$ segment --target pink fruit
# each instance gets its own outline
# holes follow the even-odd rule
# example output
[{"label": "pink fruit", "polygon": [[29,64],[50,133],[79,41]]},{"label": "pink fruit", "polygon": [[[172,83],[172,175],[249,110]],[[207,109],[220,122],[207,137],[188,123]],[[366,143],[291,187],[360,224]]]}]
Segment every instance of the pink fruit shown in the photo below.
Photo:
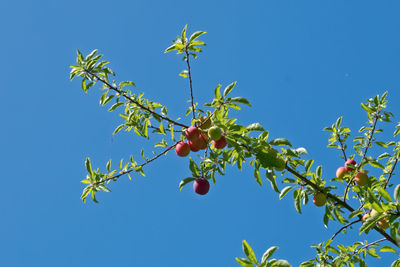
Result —
[{"label": "pink fruit", "polygon": [[347,172],[345,167],[339,167],[336,172],[336,177],[340,179],[343,179],[344,176]]},{"label": "pink fruit", "polygon": [[197,178],[193,184],[193,188],[196,193],[202,195],[204,195],[208,193],[210,186],[210,185],[207,179],[203,178]]},{"label": "pink fruit", "polygon": [[350,164],[354,166],[356,165],[356,161],[352,160],[354,159],[350,159],[346,161],[345,166],[346,171],[353,171],[354,169],[354,167],[347,165]]},{"label": "pink fruit", "polygon": [[193,141],[197,139],[198,139],[198,138],[200,134],[200,130],[199,132],[198,128],[192,126],[187,129],[186,128],[185,135],[188,141]]},{"label": "pink fruit", "polygon": [[188,143],[184,142],[180,142],[176,145],[175,150],[177,155],[181,157],[186,157],[190,152],[190,147]]}]

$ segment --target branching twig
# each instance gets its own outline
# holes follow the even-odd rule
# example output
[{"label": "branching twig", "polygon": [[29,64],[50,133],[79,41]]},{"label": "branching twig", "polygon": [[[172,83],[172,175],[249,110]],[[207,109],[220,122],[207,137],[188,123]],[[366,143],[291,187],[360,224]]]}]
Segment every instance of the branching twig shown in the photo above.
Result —
[{"label": "branching twig", "polygon": [[383,238],[378,240],[377,240],[360,248],[360,249],[354,251],[352,255],[354,255],[360,253],[360,251],[369,247],[380,242],[387,240],[387,238]]},{"label": "branching twig", "polygon": [[[371,143],[372,138],[375,131],[376,126],[378,118],[379,111],[377,111],[374,117],[373,127],[370,133],[367,144],[364,151],[363,156],[357,168],[356,167],[356,172],[358,171],[361,165],[365,158],[369,147]],[[354,177],[351,177],[346,187],[344,197],[344,202],[346,202],[348,191],[350,186],[353,181]]]},{"label": "branching twig", "polygon": [[134,167],[133,168],[129,170],[123,171],[117,175],[103,179],[93,184],[94,185],[101,184],[113,179],[117,179],[122,176],[131,172],[137,170],[137,168],[141,168],[153,161],[162,156],[165,155],[165,154],[176,146],[178,142],[173,145],[169,147],[165,150],[158,154],[152,158],[147,160],[143,163]]},{"label": "branching twig", "polygon": [[331,240],[332,240],[340,233],[345,229],[352,225],[361,221],[361,219],[358,219],[358,220],[351,222],[344,226],[339,229],[330,239]]},{"label": "branching twig", "polygon": [[142,109],[150,113],[151,114],[156,116],[171,123],[185,128],[189,128],[189,126],[182,124],[171,119],[165,116],[159,114],[155,112],[149,108],[143,105],[131,97],[125,94],[120,90],[116,87],[113,86],[108,82],[101,78],[97,75],[85,69],[84,71],[89,74],[96,78],[99,81],[105,84],[105,85],[119,94],[123,96],[129,101],[134,104],[138,106]]},{"label": "branching twig", "polygon": [[[289,167],[290,166],[286,165],[286,170],[287,170],[294,175],[304,182],[305,184],[309,185],[316,190],[322,192],[322,189],[318,186],[297,172]],[[335,201],[338,205],[342,206],[348,210],[348,211],[353,212],[354,210],[351,206],[337,197],[329,193],[327,193],[327,197]],[[389,241],[395,245],[397,246],[397,244],[395,240],[383,230],[375,226],[373,229],[378,232],[382,235]],[[358,215],[358,219],[362,219],[362,215]]]}]

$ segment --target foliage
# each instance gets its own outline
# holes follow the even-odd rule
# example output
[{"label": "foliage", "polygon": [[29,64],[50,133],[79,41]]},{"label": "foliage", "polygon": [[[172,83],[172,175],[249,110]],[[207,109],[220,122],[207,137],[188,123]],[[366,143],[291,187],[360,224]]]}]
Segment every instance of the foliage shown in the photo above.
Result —
[{"label": "foliage", "polygon": [[[130,90],[136,85],[131,81],[118,82],[112,79],[115,73],[95,50],[85,57],[77,50],[77,64],[71,67],[70,80],[80,76],[82,90],[87,93],[97,84],[104,93],[100,96],[100,105],[108,107],[108,111],[118,111],[123,121],[115,130],[114,135],[123,130],[148,139],[159,139],[153,146],[160,150],[150,159],[142,149],[140,164],[131,156],[129,161],[120,160],[117,168],[112,168],[110,159],[104,171],[93,169],[90,159],[86,158],[87,177],[80,182],[86,185],[81,196],[83,202],[90,195],[93,201],[97,202],[96,196],[99,191],[110,192],[109,183],[117,180],[124,175],[145,175],[143,167],[172,150],[178,142],[185,139],[185,130],[192,125],[200,127],[206,117],[221,129],[227,142],[227,148],[219,149],[209,144],[203,154],[197,153],[195,157],[189,157],[189,168],[191,175],[181,181],[179,189],[201,177],[216,183],[218,175],[224,175],[227,165],[236,166],[240,171],[246,162],[253,167],[254,178],[259,185],[267,181],[281,199],[290,194],[293,198],[295,209],[301,214],[303,204],[307,205],[310,199],[318,192],[326,195],[327,201],[323,218],[323,222],[326,228],[331,220],[344,225],[329,240],[312,246],[316,251],[316,257],[302,263],[301,266],[366,266],[367,255],[379,258],[382,252],[399,253],[398,246],[400,241],[399,214],[400,185],[396,186],[392,196],[387,189],[393,186],[390,182],[400,155],[400,142],[393,140],[380,140],[375,136],[384,131],[378,127],[380,123],[391,123],[393,114],[386,111],[387,99],[387,92],[369,99],[360,105],[366,112],[367,122],[353,139],[354,144],[351,152],[347,144],[351,137],[351,129],[342,125],[342,116],[329,127],[323,128],[330,134],[328,147],[337,149],[344,161],[354,159],[358,164],[341,179],[336,177],[329,180],[321,165],[314,167],[315,160],[302,158],[308,153],[304,147],[295,148],[286,138],[269,139],[269,133],[258,121],[247,126],[239,124],[236,118],[231,117],[231,109],[240,110],[244,106],[252,106],[246,98],[230,96],[237,82],[230,83],[221,91],[222,85],[215,86],[213,99],[201,107],[193,100],[193,87],[191,77],[190,58],[196,59],[205,43],[198,38],[206,32],[198,31],[187,37],[187,26],[165,51],[182,54],[187,66],[178,76],[188,79],[191,95],[191,105],[187,108],[186,116],[192,116],[188,125],[177,119],[169,117],[166,105],[144,98],[144,93],[137,93]],[[286,260],[269,259],[278,247],[272,247],[266,251],[259,262],[248,243],[243,240],[243,248],[246,258],[235,258],[241,266],[291,266]],[[374,241],[356,241],[349,245],[333,244],[334,239],[340,232],[344,234],[356,224],[360,224],[359,233],[368,233],[373,230],[382,235],[381,239]],[[354,176],[360,171],[370,173],[367,186],[358,186],[354,181]],[[386,151],[376,157],[368,154],[371,147],[378,147]],[[276,179],[279,174],[283,176],[284,188],[279,188]],[[394,128],[393,139],[400,133],[400,122]],[[390,231],[386,232],[383,226],[383,221],[388,223]],[[368,219],[363,220],[363,215],[372,212]],[[391,265],[400,267],[400,259]],[[379,247],[381,242],[385,242],[384,246]]]}]

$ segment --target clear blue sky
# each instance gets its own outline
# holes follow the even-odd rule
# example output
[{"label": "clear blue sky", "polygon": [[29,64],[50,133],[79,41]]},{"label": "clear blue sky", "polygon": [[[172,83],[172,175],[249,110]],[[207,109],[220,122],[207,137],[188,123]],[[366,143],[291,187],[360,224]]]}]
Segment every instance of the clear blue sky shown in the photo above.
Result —
[{"label": "clear blue sky", "polygon": [[[187,23],[190,31],[205,30],[209,33],[203,38],[208,44],[203,54],[192,66],[196,101],[201,103],[210,99],[216,85],[239,81],[232,94],[248,98],[254,106],[236,114],[243,125],[257,121],[270,131],[271,137],[287,137],[296,147],[305,146],[317,164],[323,164],[326,177],[333,178],[336,168],[342,164],[337,151],[326,149],[328,134],[320,130],[343,115],[345,124],[356,132],[366,120],[359,102],[389,90],[390,110],[400,117],[400,50],[398,1],[298,1],[294,0],[208,1],[24,1],[3,1],[0,10],[1,37],[0,92],[1,106],[0,159],[2,186],[0,197],[0,266],[175,266],[203,267],[238,266],[233,258],[243,255],[240,242],[245,238],[260,256],[271,245],[281,246],[275,257],[288,259],[294,266],[316,255],[309,245],[327,240],[338,227],[334,225],[327,231],[322,224],[323,210],[310,205],[306,206],[302,215],[295,213],[292,197],[280,201],[268,184],[258,187],[249,168],[241,172],[231,168],[204,197],[195,195],[189,186],[179,193],[178,182],[189,175],[188,160],[179,158],[172,153],[146,169],[147,178],[135,177],[134,182],[124,178],[110,186],[113,193],[99,193],[100,204],[82,203],[79,197],[83,188],[79,181],[85,177],[84,159],[90,155],[94,166],[103,167],[110,157],[116,162],[132,154],[137,157],[142,146],[150,153],[152,144],[131,134],[112,135],[113,130],[121,121],[117,113],[109,113],[98,105],[99,93],[94,91],[88,95],[83,93],[78,82],[69,82],[69,66],[75,63],[75,50],[79,47],[85,54],[96,48],[109,60],[119,80],[133,80],[146,97],[166,104],[176,117],[186,110],[188,98],[187,81],[176,75],[185,67],[178,57],[162,52]],[[380,266],[387,266],[396,257],[392,254],[385,254]],[[353,238],[366,239],[355,234],[338,240],[346,243]]]}]

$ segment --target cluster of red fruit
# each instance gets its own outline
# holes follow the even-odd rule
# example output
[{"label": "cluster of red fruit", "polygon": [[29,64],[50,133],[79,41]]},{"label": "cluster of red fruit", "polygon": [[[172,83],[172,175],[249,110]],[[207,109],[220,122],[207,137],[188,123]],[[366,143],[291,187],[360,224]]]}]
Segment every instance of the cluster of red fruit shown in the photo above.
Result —
[{"label": "cluster of red fruit", "polygon": [[[336,177],[340,179],[343,179],[346,174],[355,170],[356,161],[352,160],[354,159],[350,159],[345,162],[345,163],[344,167],[339,167],[336,172]],[[359,171],[354,177],[354,179],[355,183],[359,186],[363,186],[367,184],[368,182],[368,178],[367,174],[361,171]],[[318,192],[314,195],[313,202],[316,206],[320,207],[325,205],[327,200],[327,196],[323,193],[322,192]]]},{"label": "cluster of red fruit", "polygon": [[[344,179],[342,178],[349,172],[354,171],[354,167],[356,164],[356,162],[352,159],[348,160],[347,160],[344,167],[339,167],[336,172],[336,177],[340,179]],[[367,174],[361,171],[360,171],[354,176],[354,180],[357,185],[362,186],[366,185],[368,182],[368,178]]]},{"label": "cluster of red fruit", "polygon": [[[209,139],[211,139],[214,147],[217,149],[223,149],[227,144],[226,139],[223,135],[222,129],[216,126],[212,126],[210,118],[203,116],[200,120],[199,128],[192,126],[185,130],[185,135],[187,142],[182,141],[177,144],[175,148],[176,154],[181,157],[185,157],[191,152],[189,151],[195,152],[208,148]],[[203,178],[199,178],[194,181],[193,187],[195,192],[202,195],[206,194],[209,190],[210,185],[207,179]],[[204,131],[208,129],[207,133]]]}]

